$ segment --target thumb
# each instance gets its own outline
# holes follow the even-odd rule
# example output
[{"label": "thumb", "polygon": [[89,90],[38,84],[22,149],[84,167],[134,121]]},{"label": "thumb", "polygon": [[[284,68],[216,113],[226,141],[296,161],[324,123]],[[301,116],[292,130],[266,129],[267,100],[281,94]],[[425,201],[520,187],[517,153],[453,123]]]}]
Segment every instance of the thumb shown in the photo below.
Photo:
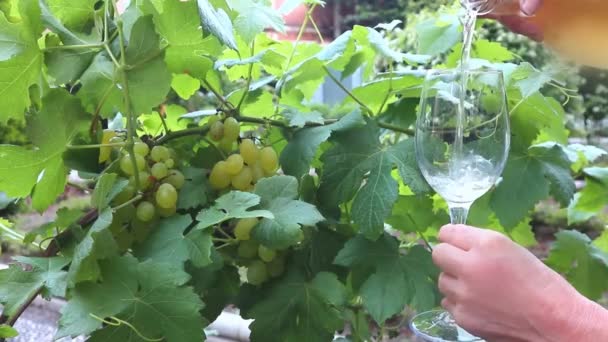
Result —
[{"label": "thumb", "polygon": [[527,15],[532,15],[536,13],[541,6],[543,1],[544,0],[520,0],[521,10]]}]

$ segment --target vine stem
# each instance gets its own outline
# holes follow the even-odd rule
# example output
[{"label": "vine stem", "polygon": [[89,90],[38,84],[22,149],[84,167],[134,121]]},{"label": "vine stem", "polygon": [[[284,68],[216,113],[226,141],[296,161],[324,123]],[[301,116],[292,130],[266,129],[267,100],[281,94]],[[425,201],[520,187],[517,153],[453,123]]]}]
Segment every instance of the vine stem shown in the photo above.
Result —
[{"label": "vine stem", "polygon": [[143,195],[139,194],[131,199],[117,206],[112,208],[112,211],[115,212],[136,202],[142,199],[143,197]]},{"label": "vine stem", "polygon": [[170,132],[161,137],[154,142],[154,145],[161,145],[165,144],[169,141],[179,138],[188,136],[197,135],[203,136],[208,133],[210,127],[206,126],[201,126],[203,127],[198,127],[181,130],[175,131]]},{"label": "vine stem", "polygon": [[[241,98],[236,108],[237,111],[240,111],[242,105],[246,99],[248,97],[252,80],[253,68],[254,63],[250,63],[248,71],[248,75],[246,85],[243,96]],[[251,55],[254,56],[255,54],[255,38],[254,38],[251,44]]]},{"label": "vine stem", "polygon": [[57,50],[68,50],[89,49],[93,49],[98,48],[100,49],[104,47],[104,43],[98,43],[94,44],[90,44],[70,45],[62,45],[56,46],[46,47],[43,49],[44,51]]},{"label": "vine stem", "polygon": [[374,113],[367,105],[360,100],[349,90],[333,75],[327,66],[323,65],[323,68],[329,78],[341,89],[352,99],[364,109],[369,115],[373,115]]},{"label": "vine stem", "polygon": [[[134,148],[135,120],[131,101],[127,74],[126,69],[125,39],[122,24],[123,26],[122,18],[117,18],[117,26],[121,55],[118,70],[120,72],[123,84],[124,99],[127,112],[127,143],[125,147],[129,153],[129,156],[134,170],[138,170]],[[135,188],[140,190],[140,183],[139,172],[134,172]],[[119,13],[116,0],[112,0],[112,4],[115,12],[115,14]]]},{"label": "vine stem", "polygon": [[202,80],[203,85],[216,96],[221,103],[226,107],[232,110],[234,109],[234,106],[215,89],[207,80]]}]

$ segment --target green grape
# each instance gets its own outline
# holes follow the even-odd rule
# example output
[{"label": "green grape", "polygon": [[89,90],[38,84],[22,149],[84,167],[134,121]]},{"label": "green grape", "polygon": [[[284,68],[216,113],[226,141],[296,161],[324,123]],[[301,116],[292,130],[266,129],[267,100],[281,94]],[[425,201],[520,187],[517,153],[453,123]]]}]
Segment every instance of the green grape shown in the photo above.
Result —
[{"label": "green grape", "polygon": [[112,200],[112,204],[117,205],[123,204],[124,203],[132,199],[135,195],[135,186],[133,185],[128,185]]},{"label": "green grape", "polygon": [[239,154],[234,154],[229,156],[226,160],[226,171],[232,176],[234,176],[240,173],[240,172],[243,168],[244,164],[243,159]]},{"label": "green grape", "polygon": [[212,115],[214,116],[210,116],[208,121],[208,125],[211,126],[215,123],[219,121],[220,119],[221,118],[217,115]]},{"label": "green grape", "polygon": [[136,213],[136,218],[143,222],[149,222],[153,220],[155,215],[155,208],[153,204],[147,201],[143,201],[137,206]]},{"label": "green grape", "polygon": [[[140,185],[139,190],[144,191],[148,189],[152,186],[153,181],[150,179],[150,175],[148,172],[142,171],[143,172],[139,172],[139,179]],[[132,184],[134,188],[135,186],[135,177],[131,175],[130,180],[130,184]]]},{"label": "green grape", "polygon": [[170,208],[163,208],[159,206],[158,205],[157,209],[160,216],[164,218],[169,217],[170,217],[176,214],[177,208],[174,206]]},{"label": "green grape", "polygon": [[136,210],[135,206],[132,204],[129,205],[121,208],[115,211],[114,216],[113,215],[114,222],[119,222],[123,223],[125,222],[129,222],[132,220],[133,214]]},{"label": "green grape", "polygon": [[174,186],[167,183],[165,183],[160,185],[156,192],[155,198],[158,206],[165,209],[169,209],[175,207],[178,199],[178,194]]},{"label": "green grape", "polygon": [[145,157],[147,156],[150,150],[148,145],[142,142],[135,142],[134,146],[134,150],[135,154]]},{"label": "green grape", "polygon": [[168,176],[163,181],[172,185],[177,189],[181,189],[185,183],[185,178],[183,174],[180,171],[176,170],[171,170]]},{"label": "green grape", "polygon": [[219,144],[219,148],[224,152],[228,154],[232,152],[233,151],[234,141],[235,140],[228,139],[225,137],[223,138],[222,138]]},{"label": "green grape", "polygon": [[256,257],[258,253],[258,246],[259,246],[257,242],[253,240],[246,240],[248,241],[243,241],[239,243],[238,249],[237,252],[238,256],[242,258],[249,259]]},{"label": "green grape", "polygon": [[285,262],[284,258],[280,257],[277,257],[271,261],[267,263],[267,270],[270,276],[274,278],[278,277],[284,273],[285,269]]},{"label": "green grape", "polygon": [[[133,164],[131,158],[131,157],[128,153],[121,158],[120,163],[120,167],[123,172],[127,175],[131,175],[130,176],[134,175],[135,169],[134,171]],[[145,158],[141,156],[136,154],[135,159],[138,171],[142,171],[145,170],[146,164]]]},{"label": "green grape", "polygon": [[236,141],[240,134],[240,125],[238,121],[232,117],[228,117],[224,122],[224,138],[229,140],[230,141]]},{"label": "green grape", "polygon": [[216,141],[220,141],[224,135],[224,125],[222,122],[218,121],[212,124],[210,128],[209,134],[212,140]]},{"label": "green grape", "polygon": [[247,275],[247,279],[250,284],[255,285],[260,285],[268,280],[268,272],[266,266],[262,261],[257,260],[253,262],[248,266]]},{"label": "green grape", "polygon": [[171,169],[175,166],[175,162],[174,159],[170,158],[165,161],[164,162],[165,166],[169,169]]},{"label": "green grape", "polygon": [[231,179],[226,169],[226,161],[221,161],[216,163],[211,172],[209,177],[209,181],[212,187],[217,190],[221,190],[227,188],[231,183]]},{"label": "green grape", "polygon": [[168,170],[167,166],[163,163],[161,162],[157,162],[159,163],[156,163],[152,166],[151,171],[152,176],[158,180],[165,178],[168,174]]},{"label": "green grape", "polygon": [[234,234],[237,240],[247,241],[251,239],[251,232],[254,227],[258,224],[259,220],[256,218],[245,218],[239,220],[236,225],[234,230]]},{"label": "green grape", "polygon": [[245,191],[246,191],[250,188],[253,177],[252,172],[250,167],[246,166],[242,168],[242,169],[237,175],[233,177],[231,182],[233,187],[238,190]]},{"label": "green grape", "polygon": [[269,248],[262,245],[260,245],[258,249],[258,255],[260,259],[266,262],[270,262],[270,261],[274,260],[277,254],[275,250]]},{"label": "green grape", "polygon": [[260,162],[265,174],[269,176],[275,173],[278,168],[278,157],[275,151],[272,147],[264,147],[260,152]]},{"label": "green grape", "polygon": [[170,153],[168,149],[166,147],[162,146],[156,146],[154,147],[153,147],[150,153],[150,155],[151,159],[155,162],[161,162],[166,160],[170,158]]},{"label": "green grape", "polygon": [[259,161],[257,161],[252,167],[251,165],[253,181],[254,183],[257,182],[265,176],[264,172]]},{"label": "green grape", "polygon": [[245,163],[249,165],[254,165],[259,158],[259,150],[255,144],[252,139],[244,139],[239,146],[239,150],[242,157]]}]

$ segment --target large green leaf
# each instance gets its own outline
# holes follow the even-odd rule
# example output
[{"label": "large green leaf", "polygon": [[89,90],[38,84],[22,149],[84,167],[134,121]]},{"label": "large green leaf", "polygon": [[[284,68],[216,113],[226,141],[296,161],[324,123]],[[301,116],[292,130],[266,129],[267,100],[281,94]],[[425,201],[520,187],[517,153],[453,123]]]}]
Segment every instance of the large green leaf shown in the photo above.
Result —
[{"label": "large green leaf", "polygon": [[214,9],[210,2],[206,0],[197,0],[198,9],[202,25],[204,30],[209,32],[214,35],[224,44],[228,47],[234,50],[238,49],[234,35],[232,22],[226,12],[222,8]]},{"label": "large green leaf", "polygon": [[390,215],[393,206],[398,196],[398,183],[392,176],[391,171],[394,166],[398,166],[404,182],[416,192],[426,190],[426,183],[420,174],[414,155],[414,147],[412,139],[405,140],[394,146],[388,148],[382,145],[379,140],[380,131],[374,123],[368,122],[367,126],[336,134],[334,146],[323,154],[321,158],[324,164],[319,191],[319,200],[327,208],[333,208],[354,198],[352,213],[352,218],[362,232],[371,238],[377,238],[383,231],[384,219]]},{"label": "large green leaf", "polygon": [[24,305],[35,295],[40,291],[45,297],[50,299],[53,296],[61,296],[65,295],[66,285],[66,272],[62,270],[69,262],[69,259],[63,257],[45,258],[34,258],[16,257],[17,261],[33,266],[32,271],[25,271],[19,266],[15,264],[11,265],[8,269],[0,270],[0,301],[4,306],[3,311],[3,315],[10,318],[18,312],[20,307]]},{"label": "large green leaf", "polygon": [[77,285],[69,294],[69,300],[67,304],[61,311],[62,315],[59,321],[59,327],[55,338],[86,335],[102,327],[102,323],[90,315],[104,318],[118,314],[130,304],[126,299],[137,290],[137,279],[133,276],[137,270],[137,260],[129,256],[123,256],[101,261],[100,265],[102,282],[84,282]]},{"label": "large green leaf", "polygon": [[197,216],[198,223],[195,229],[205,229],[230,219],[239,218],[252,218],[257,217],[274,218],[273,214],[266,210],[248,210],[260,203],[260,195],[237,191],[233,191],[224,195],[217,199],[215,205],[200,212]]},{"label": "large green leaf", "polygon": [[35,1],[20,1],[19,6],[19,13],[22,19],[19,23],[13,23],[7,20],[4,13],[0,13],[0,55],[0,108],[0,123],[4,123],[11,118],[22,118],[24,111],[31,105],[30,94],[30,87],[40,83],[43,59],[42,53],[38,47],[37,39],[42,29],[40,19],[40,11]]},{"label": "large green leaf", "polygon": [[328,341],[333,338],[335,331],[343,328],[343,321],[337,306],[345,294],[344,285],[333,275],[325,273],[319,273],[312,281],[308,281],[295,269],[284,279],[270,289],[264,298],[254,305],[252,309],[245,313],[245,317],[255,319],[251,326],[251,340],[256,341],[298,341],[307,342]]},{"label": "large green leaf", "polygon": [[8,195],[16,197],[25,197],[32,191],[32,187],[36,186],[33,193],[33,207],[41,212],[54,202],[57,196],[63,192],[67,179],[67,169],[63,163],[62,155],[66,150],[66,146],[83,125],[81,118],[82,110],[79,100],[62,90],[52,90],[43,98],[42,110],[30,118],[28,127],[30,139],[39,148],[33,149],[9,145],[0,145],[0,189]]},{"label": "large green leaf", "polygon": [[188,274],[170,264],[162,264],[151,262],[140,263],[137,270],[136,277],[139,284],[139,290],[128,294],[122,299],[129,305],[116,316],[128,322],[144,335],[145,339],[134,333],[132,329],[126,325],[114,326],[107,326],[93,333],[88,341],[97,342],[123,341],[128,342],[140,342],[161,338],[169,342],[199,342],[204,338],[203,329],[205,321],[199,312],[204,306],[198,295],[194,293],[192,288],[183,286],[191,278]]},{"label": "large green leaf", "polygon": [[265,218],[254,228],[253,235],[260,243],[270,248],[281,249],[286,248],[297,243],[302,235],[301,226],[304,225],[312,226],[324,220],[323,216],[319,212],[315,206],[305,202],[296,199],[298,195],[298,182],[296,178],[288,176],[276,176],[260,180],[256,185],[255,192],[261,199],[261,208],[273,214],[272,218]]}]

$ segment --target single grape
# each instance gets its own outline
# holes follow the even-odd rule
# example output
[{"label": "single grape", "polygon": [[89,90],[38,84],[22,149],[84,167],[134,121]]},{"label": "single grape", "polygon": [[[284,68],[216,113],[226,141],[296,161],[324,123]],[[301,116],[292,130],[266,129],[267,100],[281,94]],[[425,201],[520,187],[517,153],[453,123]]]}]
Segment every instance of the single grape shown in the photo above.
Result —
[{"label": "single grape", "polygon": [[233,151],[234,141],[225,137],[223,138],[222,138],[219,144],[219,148],[224,152],[227,154],[231,153]]},{"label": "single grape", "polygon": [[257,161],[252,167],[251,165],[253,180],[254,183],[257,182],[265,176],[264,171],[261,165],[260,161]]},{"label": "single grape", "polygon": [[210,129],[209,134],[212,140],[216,141],[220,141],[224,135],[224,125],[221,121],[216,121],[211,125]]},{"label": "single grape", "polygon": [[257,242],[253,240],[247,240],[239,243],[238,249],[237,252],[238,256],[242,258],[249,259],[256,257],[258,253],[258,246],[259,246]]},{"label": "single grape", "polygon": [[285,262],[284,258],[280,257],[277,257],[271,261],[267,263],[267,270],[270,276],[274,278],[281,276],[284,272],[285,268]]},{"label": "single grape", "polygon": [[239,154],[234,154],[229,156],[226,160],[226,171],[232,176],[234,176],[240,173],[240,172],[243,168],[244,164],[243,159]]},{"label": "single grape", "polygon": [[158,162],[153,165],[151,169],[151,173],[153,177],[159,180],[165,178],[168,174],[168,170],[167,166],[163,163],[162,162]]},{"label": "single grape", "polygon": [[167,183],[165,183],[160,185],[156,192],[155,198],[158,206],[165,209],[169,209],[175,207],[178,199],[178,194],[174,186]]},{"label": "single grape", "polygon": [[249,165],[254,165],[259,157],[259,150],[255,144],[252,139],[244,139],[239,146],[239,150],[242,157],[245,163]]},{"label": "single grape", "polygon": [[240,125],[238,121],[232,117],[228,117],[224,122],[224,138],[227,139],[231,141],[236,141],[240,134]]},{"label": "single grape", "polygon": [[142,142],[135,142],[134,146],[134,150],[135,154],[145,157],[147,156],[150,150],[148,145]]},{"label": "single grape", "polygon": [[262,261],[257,260],[253,262],[248,266],[247,275],[247,279],[250,284],[255,285],[260,285],[268,280],[268,272],[266,266]]},{"label": "single grape", "polygon": [[175,163],[174,159],[170,158],[166,160],[165,159],[164,163],[168,169],[172,169],[175,165]]},{"label": "single grape", "polygon": [[260,245],[258,249],[258,254],[259,258],[265,262],[269,262],[275,259],[275,258],[277,254],[275,250],[265,247],[267,246]]},{"label": "single grape", "polygon": [[221,118],[217,115],[212,115],[214,116],[210,116],[208,121],[208,125],[211,126],[215,123],[219,121],[220,119]]},{"label": "single grape", "polygon": [[260,152],[260,160],[262,168],[265,174],[269,176],[275,173],[278,168],[278,157],[275,151],[272,147],[264,147]]},{"label": "single grape", "polygon": [[134,185],[128,185],[112,200],[112,204],[117,205],[123,204],[124,203],[132,199],[135,195],[135,189]]},{"label": "single grape", "polygon": [[226,161],[221,161],[216,163],[211,172],[209,177],[209,181],[212,187],[217,190],[225,189],[230,185],[231,181],[230,177],[227,172],[226,167]]},{"label": "single grape", "polygon": [[147,201],[143,201],[137,206],[136,213],[136,218],[143,222],[149,222],[153,220],[155,215],[155,208],[153,204]]},{"label": "single grape", "polygon": [[180,171],[176,170],[171,170],[170,172],[169,170],[169,175],[163,181],[172,185],[177,189],[181,189],[183,186],[185,182],[185,178],[183,174]]},{"label": "single grape", "polygon": [[[121,158],[120,163],[120,167],[123,172],[127,175],[133,176],[134,172],[135,172],[131,158],[131,157],[128,153]],[[142,171],[145,170],[146,164],[144,157],[143,157],[139,155],[135,155],[135,159],[138,171]]]},{"label": "single grape", "polygon": [[258,224],[259,220],[256,218],[245,218],[239,220],[236,225],[234,230],[234,234],[237,240],[247,241],[251,239],[251,232],[254,227]]},{"label": "single grape", "polygon": [[242,169],[237,175],[233,177],[231,182],[233,187],[238,190],[244,191],[248,190],[250,186],[253,179],[251,168],[247,166],[246,166],[242,168]]},{"label": "single grape", "polygon": [[[140,184],[139,190],[144,191],[148,189],[152,186],[153,182],[151,178],[149,173],[145,171],[139,172],[139,186]],[[130,180],[130,185],[131,183],[134,188],[135,186],[135,177],[131,175]]]},{"label": "single grape", "polygon": [[166,160],[170,158],[170,153],[168,149],[166,147],[162,146],[156,146],[154,147],[153,147],[150,153],[150,155],[151,159],[155,162],[161,162]]},{"label": "single grape", "polygon": [[177,208],[174,206],[170,208],[163,208],[159,206],[158,205],[157,209],[160,216],[164,218],[169,217],[170,217],[176,214]]}]

